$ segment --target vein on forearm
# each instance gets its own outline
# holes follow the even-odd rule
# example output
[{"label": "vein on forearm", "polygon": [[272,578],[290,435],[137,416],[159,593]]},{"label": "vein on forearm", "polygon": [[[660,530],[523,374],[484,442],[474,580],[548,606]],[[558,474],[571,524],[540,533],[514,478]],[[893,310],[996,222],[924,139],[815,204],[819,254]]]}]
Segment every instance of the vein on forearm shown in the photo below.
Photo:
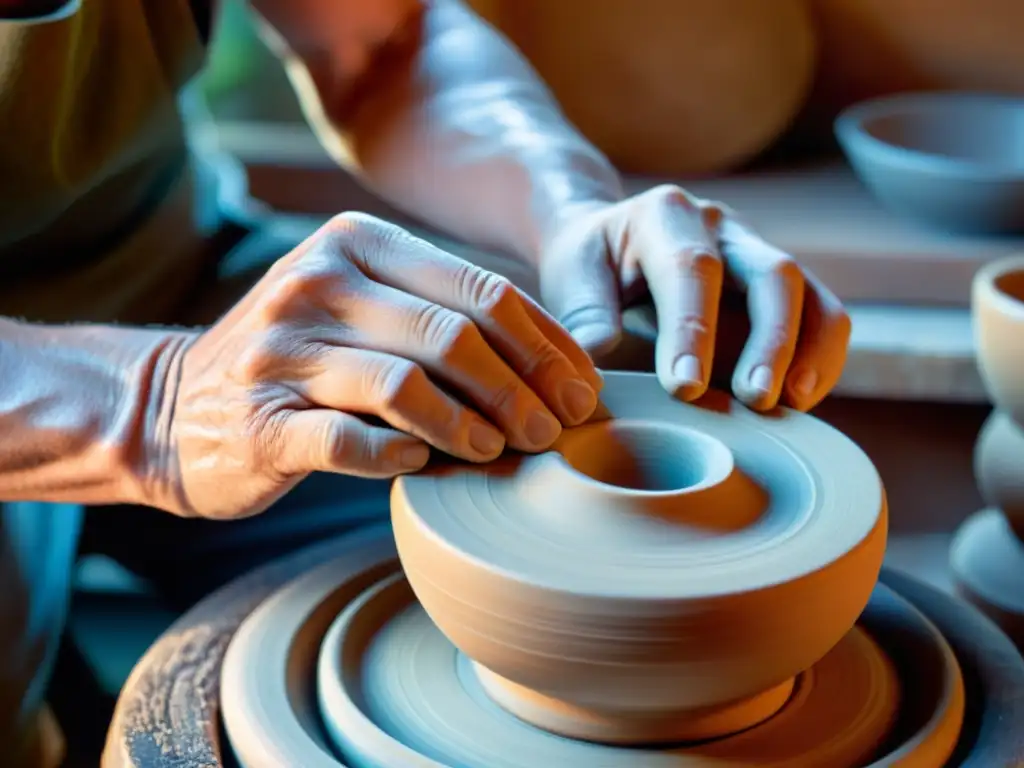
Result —
[{"label": "vein on forearm", "polygon": [[0,500],[64,501],[87,504],[110,503],[137,500],[143,458],[139,439],[153,399],[151,389],[168,334],[97,326],[41,326],[0,319]]}]

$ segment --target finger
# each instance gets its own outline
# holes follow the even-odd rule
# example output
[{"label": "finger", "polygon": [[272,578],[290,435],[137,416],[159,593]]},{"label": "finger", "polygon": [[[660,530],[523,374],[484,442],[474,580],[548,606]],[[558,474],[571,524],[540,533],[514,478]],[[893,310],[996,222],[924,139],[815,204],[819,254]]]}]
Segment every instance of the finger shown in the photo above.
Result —
[{"label": "finger", "polygon": [[800,329],[804,292],[804,276],[797,264],[787,257],[779,259],[768,271],[744,278],[751,331],[734,371],[732,385],[735,396],[755,410],[767,410],[777,406],[783,382],[793,358]]},{"label": "finger", "polygon": [[326,346],[318,357],[315,371],[292,386],[314,404],[348,413],[377,416],[396,429],[413,436],[448,454],[470,461],[487,461],[496,458],[504,450],[505,440],[501,432],[474,412],[446,394],[432,382],[423,368],[408,360],[384,353],[340,347]]},{"label": "finger", "polygon": [[807,275],[800,335],[793,360],[785,380],[783,394],[787,404],[796,409],[806,411],[814,407],[833,389],[840,379],[847,356],[852,327],[850,319],[840,300],[815,277]]},{"label": "finger", "polygon": [[604,380],[597,368],[592,357],[586,350],[573,336],[571,332],[528,295],[522,294],[524,310],[534,324],[565,356],[596,393],[600,392],[604,385]]},{"label": "finger", "polygon": [[712,366],[724,270],[713,236],[705,227],[699,208],[682,190],[670,187],[653,191],[658,195],[648,205],[648,211],[634,222],[636,237],[630,239],[629,248],[637,248],[637,257],[654,302],[658,323],[655,357],[656,372],[664,388],[681,399],[692,400],[706,391]]},{"label": "finger", "polygon": [[558,345],[533,321],[536,314],[527,311],[528,298],[506,279],[462,260],[396,227],[377,222],[371,226],[379,230],[375,246],[352,247],[350,255],[370,278],[382,284],[458,313],[474,323],[489,344],[562,422],[571,425],[582,423],[593,413],[597,403],[597,392],[593,383],[596,373],[588,357],[580,348],[572,361],[560,348],[572,339],[560,333]]},{"label": "finger", "polygon": [[327,409],[310,409],[290,412],[283,420],[274,437],[275,468],[284,476],[304,475],[316,471],[324,471],[369,478],[386,478],[421,469],[429,459],[429,448],[416,438],[391,429],[369,425],[354,416]]},{"label": "finger", "polygon": [[467,401],[488,421],[501,429],[510,447],[525,451],[546,450],[561,433],[561,424],[539,397],[486,341],[477,326],[465,316],[412,295],[378,283],[370,283],[367,287],[345,298],[346,327],[339,330],[338,345],[382,352],[415,362],[459,398]]},{"label": "finger", "polygon": [[610,260],[607,246],[601,238],[581,243],[574,253],[554,254],[541,267],[544,273],[541,281],[544,303],[578,346],[585,350],[589,356],[599,357],[610,352],[619,344],[622,334],[620,283],[614,266]]}]

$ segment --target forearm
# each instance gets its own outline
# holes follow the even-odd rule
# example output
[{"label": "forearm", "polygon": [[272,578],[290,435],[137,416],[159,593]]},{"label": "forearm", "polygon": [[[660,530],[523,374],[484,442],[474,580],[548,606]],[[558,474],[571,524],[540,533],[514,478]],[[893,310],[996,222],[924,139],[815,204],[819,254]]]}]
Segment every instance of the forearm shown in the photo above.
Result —
[{"label": "forearm", "polygon": [[148,451],[161,416],[155,405],[162,401],[160,388],[173,381],[174,367],[189,336],[165,331],[96,326],[44,326],[21,323],[0,318],[0,500],[62,501],[86,504],[145,503],[154,493],[155,478],[149,476],[155,466]]},{"label": "forearm", "polygon": [[498,34],[456,0],[434,0],[417,23],[410,42],[381,49],[354,85],[345,83],[341,66],[326,76],[324,66],[310,78],[320,106],[308,110],[328,146],[343,139],[366,183],[393,204],[475,244],[501,249],[532,261],[542,237],[558,215],[572,205],[622,199],[621,182],[610,163],[565,120],[550,93],[520,55]]}]

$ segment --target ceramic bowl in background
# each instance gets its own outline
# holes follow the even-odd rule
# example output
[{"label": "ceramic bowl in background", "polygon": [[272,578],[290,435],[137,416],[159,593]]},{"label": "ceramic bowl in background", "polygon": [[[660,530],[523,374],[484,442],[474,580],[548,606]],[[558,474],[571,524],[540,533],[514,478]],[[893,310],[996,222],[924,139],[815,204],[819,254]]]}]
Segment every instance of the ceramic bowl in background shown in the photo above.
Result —
[{"label": "ceramic bowl in background", "polygon": [[854,105],[841,114],[834,125],[838,141],[858,177],[881,203],[893,211],[950,231],[979,234],[1011,234],[1024,232],[1024,99],[969,93],[916,93],[879,98]]}]

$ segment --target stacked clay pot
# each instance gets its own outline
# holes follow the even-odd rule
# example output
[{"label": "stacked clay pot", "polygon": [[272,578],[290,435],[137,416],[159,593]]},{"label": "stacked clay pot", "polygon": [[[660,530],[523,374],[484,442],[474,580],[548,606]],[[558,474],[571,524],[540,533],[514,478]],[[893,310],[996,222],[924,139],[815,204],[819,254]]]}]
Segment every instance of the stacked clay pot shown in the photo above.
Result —
[{"label": "stacked clay pot", "polygon": [[982,429],[975,447],[975,473],[981,493],[988,507],[972,516],[960,527],[951,546],[951,565],[959,592],[998,622],[1020,649],[1024,647],[1024,255],[995,262],[979,271],[973,282],[972,307],[978,363],[984,384],[995,407]]}]

